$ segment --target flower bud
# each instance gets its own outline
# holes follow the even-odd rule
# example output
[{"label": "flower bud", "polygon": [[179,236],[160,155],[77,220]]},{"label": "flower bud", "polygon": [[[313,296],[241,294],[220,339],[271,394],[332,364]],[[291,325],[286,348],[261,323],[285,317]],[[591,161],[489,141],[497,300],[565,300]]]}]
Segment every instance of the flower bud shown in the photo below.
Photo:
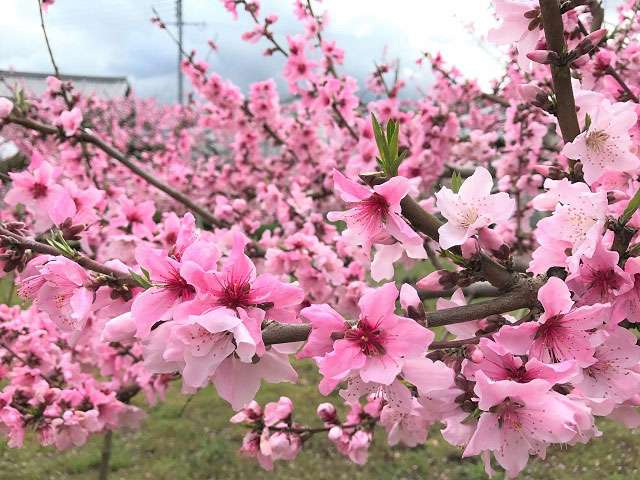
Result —
[{"label": "flower bud", "polygon": [[435,292],[439,292],[453,288],[456,284],[460,275],[455,272],[451,272],[444,270],[438,270],[431,273],[417,282],[416,286],[421,290]]},{"label": "flower bud", "polygon": [[329,430],[328,434],[328,438],[333,441],[335,441],[339,440],[342,436],[343,432],[341,427],[339,426],[334,426]]},{"label": "flower bud", "polygon": [[602,40],[606,37],[607,33],[606,29],[602,28],[591,33],[582,39],[580,42],[570,54],[572,56],[579,57],[589,53],[592,50],[598,46]]},{"label": "flower bud", "polygon": [[328,423],[336,423],[337,419],[337,412],[335,407],[330,403],[326,402],[318,405],[317,410],[317,415],[323,422]]},{"label": "flower bud", "polygon": [[542,64],[558,64],[560,59],[557,53],[549,50],[535,50],[526,54],[528,59],[534,62]]}]

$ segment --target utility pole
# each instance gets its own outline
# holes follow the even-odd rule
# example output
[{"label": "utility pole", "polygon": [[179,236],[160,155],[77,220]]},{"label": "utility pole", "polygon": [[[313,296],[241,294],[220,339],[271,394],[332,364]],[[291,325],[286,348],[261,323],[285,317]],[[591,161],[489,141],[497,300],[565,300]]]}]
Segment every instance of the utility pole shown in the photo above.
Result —
[{"label": "utility pole", "polygon": [[181,105],[183,102],[184,91],[183,76],[181,67],[184,48],[183,47],[183,30],[184,26],[197,26],[202,27],[206,26],[206,22],[187,22],[183,21],[183,0],[176,0],[176,22],[168,22],[168,25],[173,25],[177,26],[177,46],[178,50],[177,55],[177,100]]},{"label": "utility pole", "polygon": [[183,104],[183,77],[181,69],[183,45],[183,21],[182,0],[176,0],[176,20],[178,32],[178,45],[177,68],[177,99],[179,104]]}]

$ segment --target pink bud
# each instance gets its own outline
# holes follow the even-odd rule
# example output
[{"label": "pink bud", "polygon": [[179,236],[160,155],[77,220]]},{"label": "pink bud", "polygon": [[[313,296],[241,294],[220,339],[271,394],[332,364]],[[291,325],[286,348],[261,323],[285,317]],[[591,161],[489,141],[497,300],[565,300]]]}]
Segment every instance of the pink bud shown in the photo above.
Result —
[{"label": "pink bud", "polygon": [[421,303],[420,299],[415,288],[408,284],[403,284],[400,291],[400,302],[403,309],[408,310],[409,307],[413,307],[417,309]]},{"label": "pink bud", "polygon": [[0,98],[0,119],[7,118],[5,117],[9,116],[12,111],[14,106],[12,102],[6,98],[1,97],[3,98]]},{"label": "pink bud", "polygon": [[329,430],[328,434],[328,438],[333,441],[335,441],[339,440],[342,436],[343,432],[341,427],[339,426],[334,426]]},{"label": "pink bud", "polygon": [[469,238],[461,245],[462,255],[465,259],[469,259],[476,255],[479,251],[479,246],[477,240],[474,238]]},{"label": "pink bud", "polygon": [[519,94],[523,101],[531,103],[531,102],[535,101],[538,96],[546,96],[545,92],[537,86],[531,83],[525,84],[518,85],[517,90],[518,94]]},{"label": "pink bud", "polygon": [[582,67],[588,63],[590,58],[588,54],[584,54],[571,62],[571,65],[576,68],[578,68]]},{"label": "pink bud", "polygon": [[604,27],[600,29],[595,31],[586,36],[580,43],[580,44],[589,42],[596,47],[607,35],[607,31]]},{"label": "pink bud", "polygon": [[330,403],[326,402],[318,405],[317,410],[317,414],[320,419],[324,422],[329,423],[333,423],[337,420],[336,412],[336,408]]},{"label": "pink bud", "polygon": [[431,273],[417,282],[416,286],[420,289],[425,291],[438,292],[452,288],[456,284],[458,275],[454,272],[450,272],[445,270],[438,270]]},{"label": "pink bud", "polygon": [[555,52],[547,50],[535,50],[526,54],[527,58],[532,61],[537,63],[544,64],[549,64],[558,62],[559,58]]},{"label": "pink bud", "polygon": [[551,169],[551,166],[547,165],[537,164],[533,166],[533,170],[538,173],[546,177],[548,177],[550,173]]},{"label": "pink bud", "polygon": [[500,251],[499,250],[505,243],[502,238],[495,230],[488,228],[483,228],[479,230],[479,242],[482,247],[492,252]]}]

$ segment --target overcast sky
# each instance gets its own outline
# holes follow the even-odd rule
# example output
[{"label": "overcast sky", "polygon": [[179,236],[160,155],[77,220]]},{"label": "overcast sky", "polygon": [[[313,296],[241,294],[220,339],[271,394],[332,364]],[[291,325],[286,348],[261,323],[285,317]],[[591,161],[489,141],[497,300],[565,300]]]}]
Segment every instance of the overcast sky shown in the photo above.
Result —
[{"label": "overcast sky", "polygon": [[[414,76],[418,84],[427,85],[430,76],[416,69],[415,61],[423,51],[438,52],[468,75],[485,83],[501,72],[501,51],[483,42],[486,32],[495,22],[488,0],[325,0],[316,9],[328,9],[330,16],[330,25],[326,37],[337,41],[346,52],[345,70],[362,81],[372,69],[374,60],[382,58],[385,51],[388,58],[400,58],[404,76]],[[167,23],[175,20],[175,0],[57,0],[46,15],[47,28],[56,59],[63,74],[123,75],[128,77],[137,93],[144,96],[155,96],[164,101],[174,101],[176,88],[176,48],[166,34],[150,24],[153,6]],[[240,34],[252,28],[252,23],[240,11],[240,19],[234,22],[219,0],[183,0],[184,20],[206,24],[185,27],[185,48],[201,51],[214,70],[245,88],[251,82],[278,75],[283,60],[259,56],[268,44],[253,45],[240,40]],[[51,69],[39,23],[37,0],[0,0],[0,68],[49,73]],[[300,25],[292,14],[292,0],[262,0],[262,15],[275,12],[280,19],[274,28],[278,39],[285,43],[285,35],[300,32]],[[208,55],[207,39],[213,39],[219,46],[219,53]],[[610,9],[621,0],[604,0]]]}]

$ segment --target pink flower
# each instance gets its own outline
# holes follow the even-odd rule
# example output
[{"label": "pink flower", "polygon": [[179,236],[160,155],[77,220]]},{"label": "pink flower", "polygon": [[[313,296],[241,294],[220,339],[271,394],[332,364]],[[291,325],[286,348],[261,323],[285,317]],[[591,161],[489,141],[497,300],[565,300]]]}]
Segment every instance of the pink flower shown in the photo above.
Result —
[{"label": "pink flower", "polygon": [[547,193],[540,195],[534,199],[534,206],[539,210],[553,210],[553,214],[539,221],[535,232],[536,238],[540,245],[533,253],[533,260],[530,264],[529,271],[537,274],[546,272],[548,268],[555,266],[566,267],[568,250],[572,256],[584,255],[589,256],[593,255],[597,242],[601,239],[608,210],[607,193],[602,191],[592,193],[587,185],[583,183],[572,183],[565,179],[558,181],[547,179],[544,186],[550,189]]},{"label": "pink flower", "polygon": [[58,121],[59,125],[63,128],[66,136],[73,136],[78,130],[81,124],[83,118],[82,112],[78,107],[74,107],[71,111],[63,111],[60,115]]},{"label": "pink flower", "polygon": [[363,246],[366,252],[370,251],[371,245],[375,243],[388,243],[394,239],[402,244],[409,257],[414,258],[426,258],[426,252],[421,238],[400,216],[401,209],[400,202],[407,194],[409,190],[409,181],[403,177],[394,177],[383,184],[369,188],[348,179],[335,169],[333,173],[334,186],[344,201],[352,204],[352,208],[344,212],[330,212],[327,218],[331,221],[341,220],[347,222],[348,230],[344,233],[354,244]]},{"label": "pink flower", "polygon": [[273,426],[280,422],[285,421],[290,417],[293,411],[293,402],[287,397],[283,396],[276,402],[270,402],[265,405],[264,414],[264,422],[267,427]]},{"label": "pink flower", "polygon": [[584,369],[582,381],[575,385],[583,395],[588,397],[612,400],[616,403],[621,403],[635,395],[640,391],[640,374],[634,370],[640,362],[640,347],[636,345],[637,337],[631,332],[623,328],[615,328],[601,345],[596,348],[594,355],[596,362]]},{"label": "pink flower", "polygon": [[637,122],[637,116],[632,102],[611,104],[604,99],[598,106],[591,118],[591,124],[571,142],[566,144],[561,153],[572,159],[578,159],[582,162],[585,181],[590,184],[596,181],[607,170],[613,170],[622,172],[637,169],[640,165],[640,159],[631,151],[632,143],[629,131]]},{"label": "pink flower", "polygon": [[220,397],[229,402],[234,410],[239,410],[253,400],[263,379],[270,383],[288,382],[293,383],[297,381],[297,374],[290,364],[287,355],[270,349],[260,359],[257,363],[245,363],[231,356],[227,357],[216,371],[213,377],[214,384]]},{"label": "pink flower", "polygon": [[576,295],[578,305],[590,305],[596,303],[614,303],[616,298],[633,287],[632,277],[618,266],[619,254],[606,248],[602,238],[596,245],[596,249],[591,257],[585,256],[580,257],[580,263],[566,279],[566,284]]},{"label": "pink flower", "polygon": [[510,380],[515,382],[524,383],[539,379],[545,380],[552,385],[566,383],[579,376],[579,369],[575,361],[571,360],[551,364],[542,362],[535,358],[530,358],[526,362],[519,356],[514,355],[502,345],[486,338],[482,338],[477,348],[482,353],[480,361],[474,362],[466,361],[463,368],[464,376],[472,380],[478,371],[482,371],[487,377],[493,380]]},{"label": "pink flower", "polygon": [[323,377],[320,387],[322,393],[327,394],[341,381],[356,371],[363,381],[390,385],[400,372],[405,361],[423,355],[433,339],[434,334],[414,321],[394,314],[396,300],[399,292],[393,283],[388,283],[379,288],[370,290],[359,300],[360,314],[358,321],[344,332],[344,338],[334,342],[332,351],[317,360]]},{"label": "pink flower", "polygon": [[8,99],[3,97],[0,97],[0,120],[5,118],[9,116],[10,115],[12,111],[14,106],[12,102]]},{"label": "pink flower", "polygon": [[510,381],[494,381],[489,379],[481,372],[477,372],[474,390],[479,399],[478,407],[483,411],[479,419],[476,429],[463,454],[466,457],[489,451],[493,453],[497,461],[506,471],[509,478],[514,477],[526,466],[530,453],[544,458],[547,443],[566,443],[572,441],[582,426],[581,406],[574,401],[572,406],[558,393],[551,391],[551,385],[543,380],[536,380],[526,383],[518,383]]},{"label": "pink flower", "polygon": [[625,318],[632,322],[636,322],[640,321],[640,258],[636,257],[632,257],[626,261],[624,270],[626,274],[630,275],[631,280],[633,284],[632,288],[615,299],[613,318],[616,319]]},{"label": "pink flower", "polygon": [[140,294],[134,299],[131,310],[132,316],[136,324],[136,336],[140,338],[147,338],[152,326],[159,321],[170,320],[174,308],[182,303],[195,298],[195,287],[186,280],[182,272],[184,263],[188,269],[191,263],[207,269],[214,268],[220,254],[214,246],[200,242],[195,242],[186,248],[181,258],[182,262],[168,256],[161,250],[143,246],[136,248],[136,259],[139,265],[149,272],[153,286]]},{"label": "pink flower", "polygon": [[185,312],[194,315],[201,315],[213,311],[226,308],[235,311],[237,315],[252,318],[252,322],[262,322],[265,318],[287,323],[297,322],[297,307],[304,298],[304,291],[298,286],[282,282],[272,275],[268,274],[257,275],[255,266],[251,260],[244,252],[247,241],[243,234],[237,233],[233,237],[233,247],[228,259],[221,271],[204,268],[196,262],[186,262],[183,255],[184,266],[182,273],[189,282],[195,286],[198,296]]},{"label": "pink flower", "polygon": [[493,180],[490,173],[484,167],[478,167],[472,176],[467,178],[460,188],[459,192],[455,193],[445,186],[435,194],[437,201],[437,207],[448,221],[439,228],[439,244],[444,250],[456,245],[461,245],[469,238],[483,228],[495,223],[505,222],[509,219],[515,207],[515,201],[505,192],[490,194],[493,187]]},{"label": "pink flower", "polygon": [[518,62],[522,68],[527,68],[530,64],[525,55],[534,50],[541,35],[541,24],[535,25],[531,28],[533,17],[529,16],[525,16],[525,14],[539,8],[537,0],[493,0],[497,17],[503,21],[500,26],[491,30],[488,35],[488,40],[493,43],[511,45],[515,43],[518,51]]},{"label": "pink flower", "polygon": [[218,309],[207,314],[190,316],[185,323],[171,326],[171,334],[163,355],[163,359],[170,363],[175,362],[183,364],[179,370],[182,375],[184,385],[194,389],[203,387],[219,366],[229,355],[234,354],[242,361],[247,363],[251,362],[256,352],[256,342],[242,319],[231,310],[227,309]]},{"label": "pink flower", "polygon": [[64,257],[60,256],[50,259],[44,258],[45,262],[40,262],[36,267],[38,273],[22,280],[20,288],[20,294],[30,299],[42,310],[48,313],[49,317],[62,329],[76,331],[82,330],[89,315],[94,298],[94,294],[91,288],[92,279],[87,271],[76,263]]},{"label": "pink flower", "polygon": [[7,193],[4,199],[8,205],[22,204],[34,212],[36,219],[36,229],[43,229],[50,226],[52,219],[57,223],[75,215],[76,208],[72,198],[64,188],[55,182],[60,173],[60,169],[54,167],[47,162],[43,162],[37,167],[30,171],[11,173],[12,187]]},{"label": "pink flower", "polygon": [[126,198],[122,198],[119,202],[121,206],[121,210],[116,213],[111,223],[113,227],[118,227],[129,230],[134,235],[138,237],[151,239],[156,226],[153,218],[156,208],[154,202],[150,200],[142,202],[136,202]]},{"label": "pink flower", "polygon": [[596,304],[575,308],[568,288],[562,280],[552,276],[538,292],[538,298],[545,311],[536,322],[528,322],[518,326],[504,326],[494,337],[498,343],[502,344],[514,354],[528,354],[546,363],[561,362],[565,360],[574,360],[583,368],[595,363],[594,355],[597,338],[588,331],[602,326],[607,318],[608,304]]},{"label": "pink flower", "polygon": [[387,440],[389,445],[393,446],[400,443],[408,447],[413,447],[422,444],[426,441],[428,430],[430,423],[424,415],[422,405],[414,398],[412,404],[412,409],[408,411],[396,410],[387,404],[383,409],[380,418],[380,422],[387,432]]},{"label": "pink flower", "polygon": [[331,337],[335,334],[342,336],[349,326],[341,315],[326,304],[320,305],[312,305],[301,310],[300,315],[311,323],[311,332],[304,346],[297,354],[297,358],[304,358],[322,356],[332,351],[335,339]]}]

